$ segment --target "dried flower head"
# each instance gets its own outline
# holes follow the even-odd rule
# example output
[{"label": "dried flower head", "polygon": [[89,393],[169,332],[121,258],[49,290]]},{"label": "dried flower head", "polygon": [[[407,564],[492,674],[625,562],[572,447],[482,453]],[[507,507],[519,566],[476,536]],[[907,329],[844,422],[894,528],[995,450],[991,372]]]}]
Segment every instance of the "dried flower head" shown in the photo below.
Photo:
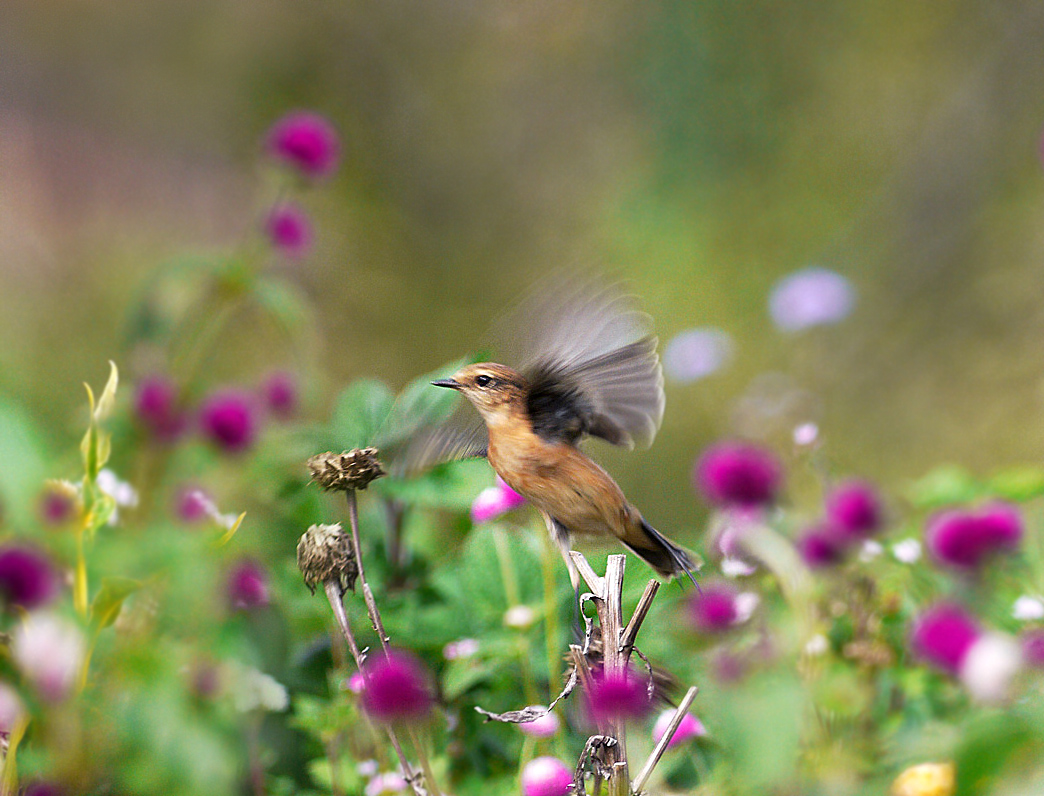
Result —
[{"label": "dried flower head", "polygon": [[573,792],[573,773],[567,765],[556,758],[545,756],[533,759],[523,768],[521,779],[523,796],[566,796]]},{"label": "dried flower head", "polygon": [[392,650],[387,655],[375,654],[364,664],[364,686],[361,696],[363,707],[371,717],[381,721],[418,720],[425,718],[432,707],[433,701],[429,675],[422,663],[413,656],[402,651]]},{"label": "dried flower head", "polygon": [[380,462],[377,458],[378,450],[373,447],[361,448],[337,454],[330,452],[315,455],[308,460],[307,465],[313,481],[326,490],[336,490],[365,489],[370,482],[386,474]]},{"label": "dried flower head", "polygon": [[358,575],[358,567],[349,537],[344,533],[340,524],[314,524],[301,536],[297,548],[297,563],[306,583],[313,592],[316,585],[332,580],[338,581],[342,590],[354,590],[355,581]]}]

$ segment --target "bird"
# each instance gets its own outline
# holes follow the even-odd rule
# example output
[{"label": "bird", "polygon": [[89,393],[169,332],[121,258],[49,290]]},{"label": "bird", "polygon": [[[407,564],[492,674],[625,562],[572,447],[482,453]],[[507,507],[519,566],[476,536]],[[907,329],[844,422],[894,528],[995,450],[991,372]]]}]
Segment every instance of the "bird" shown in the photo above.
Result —
[{"label": "bird", "polygon": [[589,436],[627,448],[650,445],[661,425],[665,402],[663,377],[649,317],[638,310],[635,299],[616,285],[593,279],[554,279],[555,290],[533,293],[501,327],[501,337],[515,352],[515,367],[488,361],[464,365],[449,377],[432,381],[433,386],[455,390],[468,400],[446,422],[418,433],[407,451],[407,469],[416,470],[450,459],[484,456],[500,478],[538,510],[568,566],[575,590],[580,578],[568,554],[575,540],[618,540],[666,579],[685,573],[694,584],[695,564],[688,553],[649,524],[608,472],[578,447]]}]

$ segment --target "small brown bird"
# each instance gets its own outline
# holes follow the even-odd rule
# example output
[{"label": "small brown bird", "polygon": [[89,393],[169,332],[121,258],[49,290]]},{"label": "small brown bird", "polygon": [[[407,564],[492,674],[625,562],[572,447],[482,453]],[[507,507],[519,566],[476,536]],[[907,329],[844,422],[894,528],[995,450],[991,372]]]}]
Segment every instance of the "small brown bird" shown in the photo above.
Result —
[{"label": "small brown bird", "polygon": [[509,342],[524,350],[518,370],[490,361],[463,367],[450,378],[433,381],[434,385],[459,391],[478,410],[478,417],[458,413],[446,424],[418,437],[409,454],[411,469],[447,459],[484,455],[501,478],[540,511],[554,539],[559,543],[575,586],[579,581],[568,555],[574,537],[596,539],[615,537],[665,578],[684,573],[691,579],[695,566],[688,554],[653,528],[627,499],[610,475],[576,446],[588,435],[627,447],[651,443],[659,427],[664,409],[663,377],[647,317],[634,309],[632,300],[615,289],[574,282],[561,285],[555,296],[529,300],[519,311]]}]

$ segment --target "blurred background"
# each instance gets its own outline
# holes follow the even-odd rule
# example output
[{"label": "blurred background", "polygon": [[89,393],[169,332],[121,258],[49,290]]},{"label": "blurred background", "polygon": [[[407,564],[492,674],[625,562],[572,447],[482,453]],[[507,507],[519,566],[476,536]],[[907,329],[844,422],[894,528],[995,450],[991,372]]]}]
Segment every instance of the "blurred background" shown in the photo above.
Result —
[{"label": "blurred background", "polygon": [[[316,332],[306,352],[245,317],[232,325],[206,365],[212,382],[236,382],[277,366],[308,372],[307,414],[325,418],[335,394],[349,379],[372,375],[396,387],[480,346],[491,323],[524,292],[564,267],[594,267],[627,280],[655,321],[662,346],[691,328],[712,329],[721,362],[684,374],[685,348],[676,356],[663,431],[651,451],[635,455],[596,450],[656,526],[696,527],[700,511],[689,485],[692,458],[711,439],[739,433],[786,449],[794,426],[814,421],[831,467],[896,484],[949,460],[976,470],[1039,459],[1044,446],[1044,199],[1040,138],[1044,120],[1044,6],[1031,0],[918,4],[896,0],[787,3],[731,0],[570,3],[253,2],[5,0],[0,19],[0,395],[28,410],[55,448],[82,434],[82,381],[100,385],[113,358],[131,382],[155,366],[132,342],[140,327],[139,301],[173,262],[227,256],[251,236],[279,189],[261,158],[263,133],[286,111],[307,107],[329,117],[342,137],[342,166],[333,178],[301,199],[316,225],[316,249],[305,261],[269,263],[306,295]],[[784,277],[812,266],[838,273],[851,306],[832,321],[795,329],[770,313],[770,297]]]}]

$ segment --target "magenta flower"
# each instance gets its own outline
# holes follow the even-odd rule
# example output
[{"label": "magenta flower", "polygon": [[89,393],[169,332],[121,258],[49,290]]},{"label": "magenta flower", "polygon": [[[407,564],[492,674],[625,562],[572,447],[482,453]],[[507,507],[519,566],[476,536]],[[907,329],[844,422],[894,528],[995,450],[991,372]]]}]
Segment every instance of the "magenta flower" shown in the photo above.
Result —
[{"label": "magenta flower", "polygon": [[823,568],[841,563],[847,554],[847,539],[833,526],[829,524],[822,524],[806,531],[797,541],[797,547],[802,558],[810,568]]},{"label": "magenta flower", "polygon": [[267,237],[274,249],[289,259],[294,260],[304,259],[311,251],[314,241],[314,231],[309,217],[299,205],[289,202],[284,202],[272,208],[265,220],[264,226]]},{"label": "magenta flower", "polygon": [[284,116],[273,125],[267,136],[267,149],[270,155],[294,168],[306,178],[317,179],[329,176],[337,169],[340,153],[340,144],[336,130],[326,118],[316,113],[305,111],[295,111]]},{"label": "magenta flower", "polygon": [[393,650],[386,656],[378,652],[372,654],[365,664],[365,682],[361,697],[363,707],[371,717],[384,722],[419,720],[425,718],[431,709],[433,701],[429,675],[421,662],[413,656],[403,651]]},{"label": "magenta flower", "polygon": [[158,441],[171,442],[178,438],[188,425],[188,418],[180,404],[178,387],[170,380],[162,376],[152,376],[142,381],[138,386],[134,401],[135,414],[140,425]]},{"label": "magenta flower", "polygon": [[45,524],[53,526],[61,526],[71,522],[80,510],[80,498],[77,486],[66,481],[47,481],[38,499],[38,510],[40,518]]},{"label": "magenta flower", "polygon": [[[707,732],[700,719],[687,712],[668,742],[668,749],[678,746],[693,738],[707,736]],[[658,743],[665,733],[675,713],[675,709],[669,709],[662,712],[655,722],[652,733],[654,743]]]},{"label": "magenta flower", "polygon": [[941,513],[930,519],[926,529],[926,543],[935,558],[942,564],[961,569],[976,569],[988,558],[1000,552],[1011,552],[1016,551],[1022,538],[1023,528],[1021,516],[1014,506],[1002,503],[994,503],[975,511],[953,510]]},{"label": "magenta flower", "polygon": [[473,523],[478,524],[486,522],[526,503],[525,498],[516,492],[497,476],[496,484],[492,487],[482,490],[472,503],[471,516]]},{"label": "magenta flower", "polygon": [[934,606],[922,614],[914,624],[911,636],[911,645],[915,655],[952,674],[958,673],[969,651],[981,635],[981,631],[973,618],[960,606],[950,603],[942,603]]},{"label": "magenta flower", "polygon": [[178,519],[185,523],[194,524],[202,522],[215,513],[215,508],[212,500],[202,489],[191,487],[182,487],[175,495],[174,512]]},{"label": "magenta flower", "polygon": [[826,498],[826,514],[832,525],[847,536],[857,539],[862,539],[878,530],[882,526],[883,513],[880,499],[871,485],[861,481],[850,481],[837,486]]},{"label": "magenta flower", "polygon": [[55,599],[59,590],[58,578],[50,559],[43,553],[33,548],[12,546],[0,549],[0,592],[8,605],[17,605],[29,610],[48,604]]},{"label": "magenta flower", "polygon": [[268,574],[261,564],[252,560],[246,559],[239,562],[230,570],[226,585],[228,600],[233,609],[248,610],[268,605],[270,599]]},{"label": "magenta flower", "polygon": [[754,445],[742,442],[722,442],[706,450],[697,461],[694,473],[695,485],[713,505],[747,508],[768,504],[774,500],[781,481],[781,469],[774,456],[769,452]]},{"label": "magenta flower", "polygon": [[299,402],[298,387],[295,377],[287,371],[277,371],[269,375],[262,384],[261,391],[267,409],[274,416],[282,420],[288,420],[296,414]]},{"label": "magenta flower", "polygon": [[250,448],[255,440],[257,432],[257,421],[252,397],[242,392],[227,390],[212,394],[200,410],[200,422],[203,433],[212,442],[220,448],[229,453],[238,453]]},{"label": "magenta flower", "polygon": [[710,584],[704,586],[690,598],[689,605],[690,618],[697,631],[703,633],[719,633],[727,630],[739,620],[739,613],[736,602],[736,594],[733,589],[724,584]]},{"label": "magenta flower", "polygon": [[573,773],[568,766],[556,758],[544,756],[533,759],[523,769],[521,777],[523,796],[567,796],[573,791]]},{"label": "magenta flower", "polygon": [[591,686],[585,695],[589,716],[599,725],[610,719],[638,719],[647,715],[652,707],[648,680],[627,667],[622,673],[614,672],[596,671],[592,676]]},{"label": "magenta flower", "polygon": [[1022,637],[1022,648],[1023,656],[1027,663],[1036,668],[1044,668],[1044,628],[1039,628],[1034,630],[1026,632]]}]

